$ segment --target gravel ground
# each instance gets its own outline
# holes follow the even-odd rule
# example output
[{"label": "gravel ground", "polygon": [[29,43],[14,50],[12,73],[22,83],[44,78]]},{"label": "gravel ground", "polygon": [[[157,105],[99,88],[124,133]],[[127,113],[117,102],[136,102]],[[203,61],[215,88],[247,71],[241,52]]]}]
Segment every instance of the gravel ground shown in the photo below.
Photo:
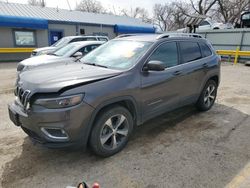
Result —
[{"label": "gravel ground", "polygon": [[[186,107],[163,115],[148,122],[137,128],[131,140],[125,149],[116,155],[109,158],[99,158],[89,152],[62,150],[50,150],[37,145],[33,145],[22,131],[10,122],[7,112],[7,103],[11,102],[14,98],[13,94],[0,94],[0,179],[2,187],[7,188],[16,187],[57,188],[69,185],[75,185],[82,180],[87,180],[90,184],[96,181],[100,183],[102,188],[108,188],[145,187],[150,188],[163,187],[178,188],[183,187],[198,188],[207,187],[212,188],[229,187],[250,187],[250,116],[250,68],[242,65],[222,65],[222,79],[215,106],[209,111],[204,113],[199,113],[192,107]],[[9,78],[13,77],[15,71],[12,67],[0,70],[0,79],[3,72],[12,74]],[[7,85],[13,83],[13,79],[6,81]]]},{"label": "gravel ground", "polygon": [[0,94],[3,93],[10,92],[10,90],[12,90],[14,86],[16,75],[16,69],[17,63],[13,63],[11,62],[9,63],[0,63],[0,78],[1,82],[0,87]]}]

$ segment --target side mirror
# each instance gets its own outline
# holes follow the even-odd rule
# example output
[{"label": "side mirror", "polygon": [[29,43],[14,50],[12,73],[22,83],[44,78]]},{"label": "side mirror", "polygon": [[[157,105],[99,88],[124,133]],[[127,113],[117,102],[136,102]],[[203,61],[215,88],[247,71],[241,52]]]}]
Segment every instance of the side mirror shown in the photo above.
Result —
[{"label": "side mirror", "polygon": [[77,59],[82,57],[83,56],[82,52],[77,52],[71,56]]},{"label": "side mirror", "polygon": [[144,66],[143,71],[163,71],[165,70],[165,66],[163,62],[159,61],[150,61]]}]

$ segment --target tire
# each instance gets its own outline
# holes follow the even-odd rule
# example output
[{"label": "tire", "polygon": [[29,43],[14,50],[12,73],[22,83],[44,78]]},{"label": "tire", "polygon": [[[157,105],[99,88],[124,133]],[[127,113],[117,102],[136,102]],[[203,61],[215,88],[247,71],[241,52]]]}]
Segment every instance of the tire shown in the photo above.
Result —
[{"label": "tire", "polygon": [[126,145],[133,130],[133,126],[134,122],[131,113],[125,108],[121,106],[114,106],[107,108],[100,113],[97,117],[90,135],[90,146],[93,152],[97,155],[104,157],[108,157],[113,155],[117,153],[123,149]]},{"label": "tire", "polygon": [[213,105],[215,101],[217,94],[217,89],[218,87],[215,81],[213,80],[208,80],[200,95],[200,96],[196,104],[197,109],[200,111],[206,111],[210,109]]}]

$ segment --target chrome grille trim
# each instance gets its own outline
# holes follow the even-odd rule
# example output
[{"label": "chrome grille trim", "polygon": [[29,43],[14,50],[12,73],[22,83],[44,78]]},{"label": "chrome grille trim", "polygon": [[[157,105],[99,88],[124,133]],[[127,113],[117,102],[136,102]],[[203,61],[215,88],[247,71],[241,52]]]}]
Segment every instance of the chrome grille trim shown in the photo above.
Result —
[{"label": "chrome grille trim", "polygon": [[24,90],[20,87],[17,87],[16,90],[16,95],[18,98],[20,102],[24,107],[25,108],[26,108],[29,101],[29,97],[31,92],[28,90]]}]

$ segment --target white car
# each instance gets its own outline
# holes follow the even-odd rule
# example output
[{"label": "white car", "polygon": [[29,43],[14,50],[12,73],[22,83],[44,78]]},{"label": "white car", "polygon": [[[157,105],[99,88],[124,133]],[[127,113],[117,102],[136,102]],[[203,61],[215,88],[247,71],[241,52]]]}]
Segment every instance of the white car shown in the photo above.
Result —
[{"label": "white car", "polygon": [[55,52],[57,50],[65,46],[70,43],[74,42],[87,41],[102,41],[106,42],[110,39],[108,37],[104,36],[67,36],[62,38],[52,45],[47,47],[38,48],[32,51],[31,56],[31,57],[35,56],[42,55]]},{"label": "white car", "polygon": [[[205,20],[201,22],[196,30],[197,31],[209,30],[224,29],[232,29],[234,28],[232,24],[230,23],[222,24],[224,23],[217,22],[210,19],[205,19]],[[185,32],[185,33],[189,31],[189,28],[180,28],[182,29],[178,29],[177,32]]]},{"label": "white car", "polygon": [[207,20],[202,21],[197,29],[197,31],[204,30],[208,30],[223,29],[233,29],[233,25],[230,23],[226,23],[226,24],[207,19]]},{"label": "white car", "polygon": [[55,63],[63,63],[79,59],[97,47],[104,43],[103,41],[84,41],[80,42],[74,42],[67,45],[54,52],[49,54],[32,57],[24,60],[19,63],[17,67],[17,71],[19,72],[27,70],[38,66],[42,66]]}]

